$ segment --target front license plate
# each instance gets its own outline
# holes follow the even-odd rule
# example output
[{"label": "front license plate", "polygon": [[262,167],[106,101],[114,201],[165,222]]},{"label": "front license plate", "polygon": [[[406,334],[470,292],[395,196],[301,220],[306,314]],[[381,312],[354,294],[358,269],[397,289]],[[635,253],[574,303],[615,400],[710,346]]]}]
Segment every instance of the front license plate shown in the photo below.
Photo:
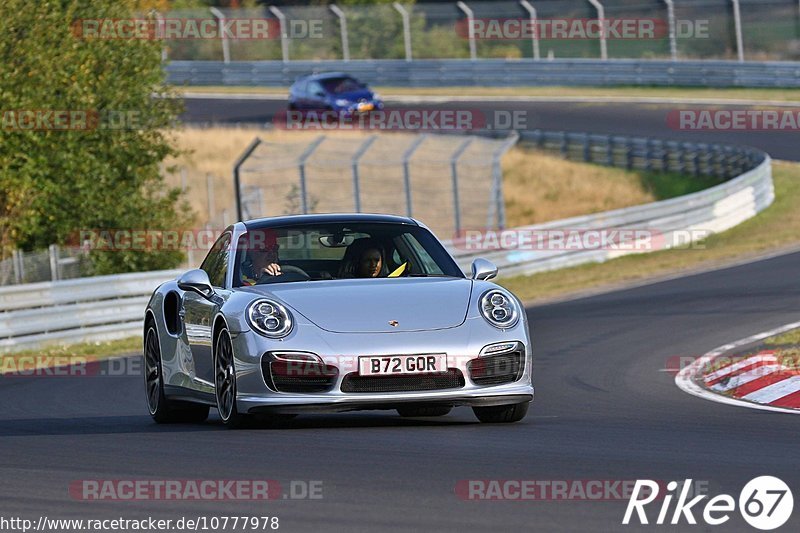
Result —
[{"label": "front license plate", "polygon": [[447,358],[446,354],[429,354],[425,355],[372,356],[359,358],[359,374],[364,376],[375,375],[390,375],[419,374],[443,372],[447,372]]}]

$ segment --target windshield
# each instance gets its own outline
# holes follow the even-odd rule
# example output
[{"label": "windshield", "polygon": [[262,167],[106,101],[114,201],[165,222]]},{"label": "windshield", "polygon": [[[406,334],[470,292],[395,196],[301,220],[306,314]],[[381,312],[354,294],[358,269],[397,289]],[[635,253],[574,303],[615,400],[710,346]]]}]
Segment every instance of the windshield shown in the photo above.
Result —
[{"label": "windshield", "polygon": [[365,86],[353,78],[347,77],[341,77],[339,78],[332,78],[320,80],[320,82],[328,93],[339,94],[359,91],[365,89]]},{"label": "windshield", "polygon": [[355,224],[337,223],[335,224],[309,225],[250,230],[240,237],[237,247],[233,286],[246,286],[273,283],[361,278],[365,279],[438,276],[463,277],[462,272],[435,237],[427,230],[418,226],[388,223]]}]

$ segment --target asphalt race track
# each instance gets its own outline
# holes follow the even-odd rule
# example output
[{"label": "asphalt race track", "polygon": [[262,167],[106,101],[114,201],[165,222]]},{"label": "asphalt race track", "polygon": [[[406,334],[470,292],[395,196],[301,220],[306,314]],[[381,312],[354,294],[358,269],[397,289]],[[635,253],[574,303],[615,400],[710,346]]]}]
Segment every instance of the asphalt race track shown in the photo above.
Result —
[{"label": "asphalt race track", "polygon": [[[377,531],[387,529],[410,531],[597,531],[638,530],[641,526],[620,526],[626,501],[461,501],[453,491],[459,479],[603,480],[704,480],[712,496],[723,492],[737,497],[747,480],[760,475],[778,475],[792,487],[800,487],[797,419],[788,415],[732,407],[691,397],[674,386],[672,375],[662,371],[670,357],[700,354],[724,343],[798,319],[800,254],[792,254],[745,265],[588,298],[527,309],[534,329],[536,399],[526,420],[509,426],[482,425],[463,407],[440,419],[402,419],[390,412],[302,416],[286,427],[230,431],[215,417],[200,425],[158,426],[146,414],[141,376],[5,377],[0,388],[0,494],[5,516],[77,518],[128,518],[237,515],[279,516],[282,531]],[[88,479],[201,479],[275,479],[286,489],[292,480],[321,480],[323,499],[259,502],[75,501],[68,492],[70,481]],[[681,525],[680,530],[753,531],[735,511],[723,527]],[[796,512],[782,530],[797,531],[800,520]],[[648,507],[651,523],[659,507]]]},{"label": "asphalt race track", "polygon": [[[530,101],[462,102],[419,104],[397,104],[388,99],[386,109],[440,110],[445,109],[479,111],[490,124],[497,111],[520,112],[528,129],[562,130],[566,131],[648,136],[659,138],[699,142],[718,142],[747,145],[766,150],[774,159],[800,160],[800,152],[797,148],[798,133],[794,131],[682,131],[668,127],[667,116],[670,110],[679,109],[703,110],[713,108],[748,109],[738,105],[733,106],[672,104],[610,103],[577,103]],[[273,99],[234,99],[192,98],[185,100],[186,109],[182,119],[187,122],[204,123],[255,123],[261,125],[272,121],[276,114],[286,110],[286,102]]]},{"label": "asphalt race track", "polygon": [[[707,483],[709,493],[737,496],[746,482],[759,475],[776,475],[796,489],[800,488],[797,417],[707,402],[680,391],[664,368],[672,357],[698,355],[725,343],[796,320],[800,295],[800,252],[744,265],[607,294],[527,309],[533,329],[536,398],[526,420],[509,426],[479,424],[469,410],[462,407],[439,419],[401,419],[393,411],[303,416],[284,426],[232,431],[223,427],[215,414],[204,424],[161,426],[147,416],[138,358],[113,363],[113,375],[54,377],[0,377],[0,499],[5,517],[169,519],[221,516],[278,516],[282,531],[603,531],[654,529],[753,531],[735,511],[724,526],[624,526],[620,525],[628,501],[464,501],[455,494],[456,485],[463,480],[697,480]],[[666,106],[617,104],[513,103],[477,102],[410,107],[525,110],[530,128],[590,131],[746,144],[765,149],[775,158],[800,159],[792,133],[687,133],[666,128]],[[272,501],[80,501],[69,494],[70,482],[89,479],[267,479],[279,481],[286,496],[304,481],[322,481],[322,499],[279,499]],[[286,106],[281,101],[189,99],[184,119],[190,122],[265,123]],[[781,530],[798,531],[800,519],[797,512]],[[652,524],[661,505],[647,507]],[[694,509],[701,524],[702,503]]]}]

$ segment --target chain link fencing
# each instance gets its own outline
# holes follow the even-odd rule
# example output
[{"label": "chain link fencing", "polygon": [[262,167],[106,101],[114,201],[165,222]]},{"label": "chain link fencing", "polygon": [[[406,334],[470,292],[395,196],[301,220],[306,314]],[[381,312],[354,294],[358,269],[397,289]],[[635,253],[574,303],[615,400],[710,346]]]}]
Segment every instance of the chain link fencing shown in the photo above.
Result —
[{"label": "chain link fencing", "polygon": [[[225,38],[174,38],[164,35],[165,58],[181,61],[341,60],[505,58],[599,58],[605,45],[608,59],[668,59],[672,56],[673,34],[676,59],[736,59],[739,55],[734,0],[673,0],[673,18],[666,0],[602,0],[603,18],[612,21],[654,21],[657,31],[632,37],[616,36],[611,30],[604,45],[592,34],[574,33],[572,24],[583,20],[583,29],[601,16],[589,1],[561,0],[532,0],[528,2],[503,0],[498,2],[479,1],[428,3],[409,3],[331,7],[327,6],[299,6],[244,8],[180,9],[159,15],[167,19],[197,20],[210,19],[217,24],[238,20],[265,20],[268,38],[237,37],[235,31]],[[741,21],[742,57],[748,60],[800,60],[800,4],[795,0],[738,0]],[[530,7],[534,10],[540,33],[523,29],[518,35],[501,27],[501,33],[492,33],[492,22],[518,21],[524,25],[533,19]],[[568,35],[554,35],[548,27],[551,23],[571,25]],[[469,18],[475,21],[474,43],[470,43]]]},{"label": "chain link fencing", "polygon": [[310,141],[292,142],[267,142],[256,139],[236,167],[239,212],[243,220],[260,217],[299,213],[360,212],[402,214],[421,218],[438,235],[449,238],[465,227],[496,228],[505,225],[500,158],[517,140],[516,133],[504,140],[465,135],[409,134],[393,133],[356,136],[333,136],[322,134]]}]

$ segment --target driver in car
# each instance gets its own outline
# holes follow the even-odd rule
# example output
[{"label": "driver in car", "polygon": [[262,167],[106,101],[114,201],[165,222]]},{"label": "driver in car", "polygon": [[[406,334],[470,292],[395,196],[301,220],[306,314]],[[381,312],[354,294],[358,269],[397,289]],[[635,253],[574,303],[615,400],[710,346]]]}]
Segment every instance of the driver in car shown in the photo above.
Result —
[{"label": "driver in car", "polygon": [[243,285],[251,286],[257,284],[262,275],[277,276],[282,274],[278,256],[279,246],[275,235],[271,232],[265,232],[263,242],[253,242],[250,250],[247,251],[245,260],[241,266],[241,276]]}]

